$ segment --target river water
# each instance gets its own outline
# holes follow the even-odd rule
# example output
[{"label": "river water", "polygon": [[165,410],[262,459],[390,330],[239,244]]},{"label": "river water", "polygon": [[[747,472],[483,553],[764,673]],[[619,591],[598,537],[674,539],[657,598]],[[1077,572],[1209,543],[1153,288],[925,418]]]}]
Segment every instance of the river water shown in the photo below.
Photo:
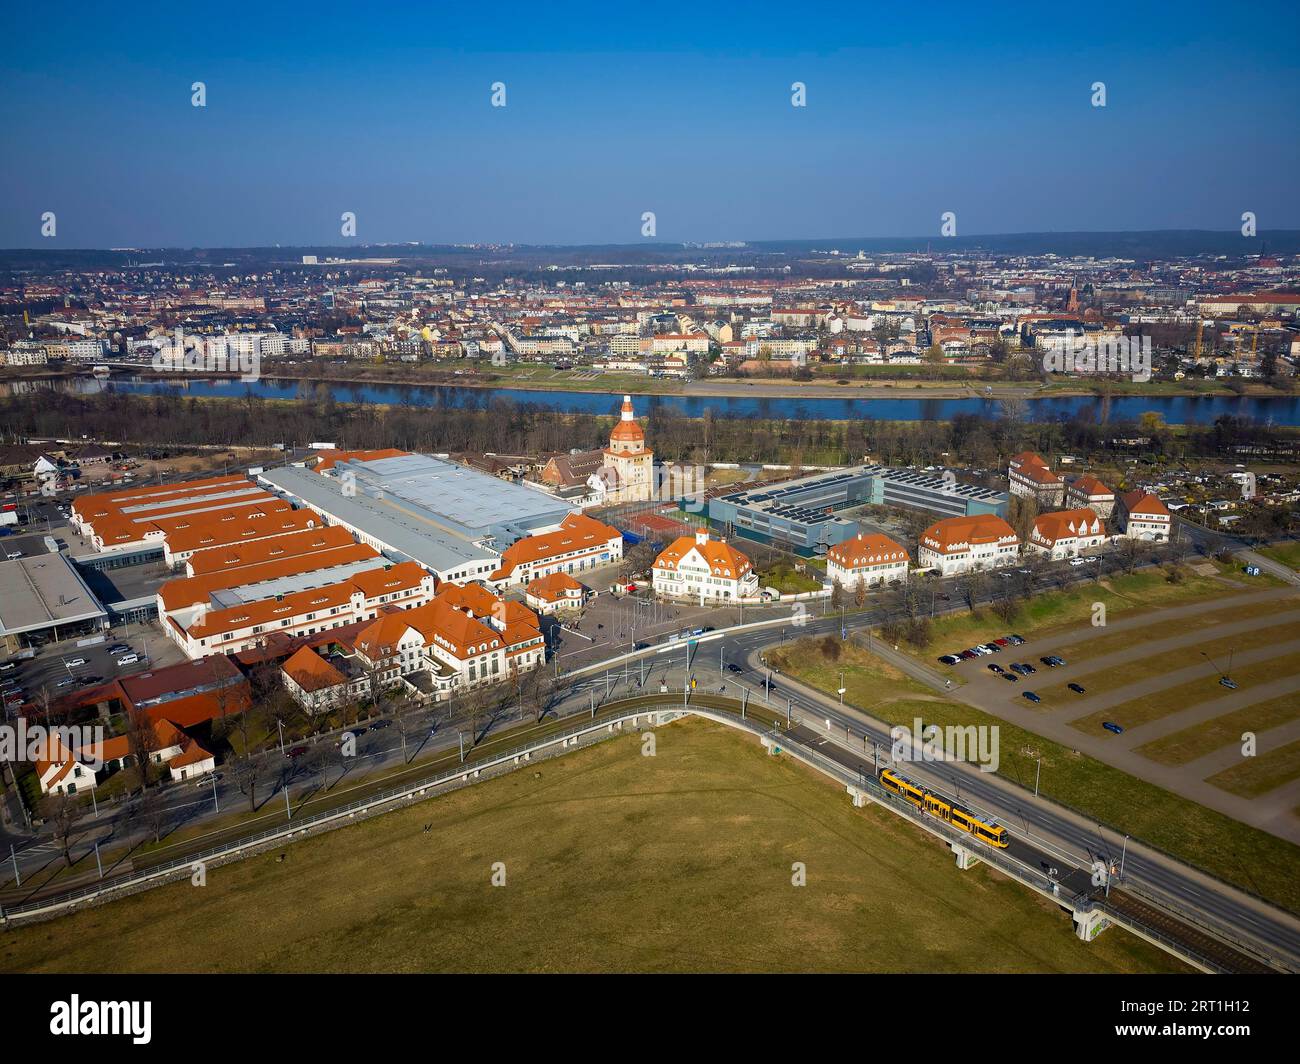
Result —
[{"label": "river water", "polygon": [[[53,381],[15,382],[0,386],[7,394],[51,388],[83,395],[105,390],[139,394],[177,393],[182,395],[237,398],[249,393],[268,399],[315,399],[324,386],[337,402],[471,409],[484,407],[498,399],[550,408],[561,412],[609,415],[617,413],[622,398],[608,393],[507,388],[462,388],[440,385],[322,383],[289,379],[264,378],[251,382],[206,379],[150,380],[120,377],[108,382],[86,377]],[[974,398],[878,398],[868,399],[636,395],[637,413],[642,416],[652,409],[670,409],[694,418],[711,409],[717,417],[748,417],[789,420],[946,420],[963,413],[997,418],[1003,413],[998,400]],[[1026,398],[1026,418],[1033,421],[1069,420],[1081,415],[1092,420],[1135,420],[1148,411],[1160,412],[1167,424],[1209,424],[1222,414],[1283,426],[1300,426],[1300,396],[1113,397],[1109,402],[1092,396]]]}]

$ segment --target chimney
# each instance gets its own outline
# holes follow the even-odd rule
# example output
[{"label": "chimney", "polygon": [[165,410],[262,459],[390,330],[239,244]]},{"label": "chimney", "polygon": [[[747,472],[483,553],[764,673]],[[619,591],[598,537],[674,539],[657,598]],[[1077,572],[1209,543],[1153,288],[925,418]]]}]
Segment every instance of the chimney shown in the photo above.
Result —
[{"label": "chimney", "polygon": [[696,545],[706,545],[709,540],[709,533],[707,529],[697,529],[695,535]]}]

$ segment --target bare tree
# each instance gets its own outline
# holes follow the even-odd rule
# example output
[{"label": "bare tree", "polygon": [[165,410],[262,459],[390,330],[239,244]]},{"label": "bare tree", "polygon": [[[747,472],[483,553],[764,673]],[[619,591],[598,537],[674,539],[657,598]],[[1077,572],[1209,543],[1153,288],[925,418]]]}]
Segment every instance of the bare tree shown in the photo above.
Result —
[{"label": "bare tree", "polygon": [[248,797],[250,804],[250,810],[256,810],[257,788],[268,773],[264,758],[254,757],[245,753],[231,766],[232,776],[240,792]]},{"label": "bare tree", "polygon": [[72,865],[71,853],[72,839],[81,814],[80,803],[73,797],[65,793],[49,795],[41,803],[40,808],[42,817],[50,827],[53,839],[59,845],[68,868]]},{"label": "bare tree", "polygon": [[159,741],[153,722],[144,710],[132,710],[127,713],[127,736],[130,755],[134,763],[141,792],[148,788],[153,770],[152,756],[158,748]]},{"label": "bare tree", "polygon": [[144,794],[140,801],[139,815],[140,820],[152,836],[154,843],[160,842],[163,836],[166,825],[168,812],[166,800],[161,791],[155,789]]}]

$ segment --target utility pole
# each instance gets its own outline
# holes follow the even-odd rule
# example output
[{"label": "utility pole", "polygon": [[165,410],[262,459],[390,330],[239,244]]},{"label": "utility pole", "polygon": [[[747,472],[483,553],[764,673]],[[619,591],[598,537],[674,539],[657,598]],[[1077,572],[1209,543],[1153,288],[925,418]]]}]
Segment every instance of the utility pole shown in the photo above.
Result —
[{"label": "utility pole", "polygon": [[210,780],[213,792],[214,812],[219,813],[219,807],[217,793],[217,785],[216,774],[214,773]]}]

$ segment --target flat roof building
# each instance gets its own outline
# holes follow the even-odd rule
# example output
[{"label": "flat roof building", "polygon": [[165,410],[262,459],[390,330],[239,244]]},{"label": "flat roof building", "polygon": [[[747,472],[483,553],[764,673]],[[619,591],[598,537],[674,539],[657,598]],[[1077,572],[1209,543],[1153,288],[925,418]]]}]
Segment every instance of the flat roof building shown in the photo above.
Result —
[{"label": "flat roof building", "polygon": [[337,461],[326,475],[294,466],[266,471],[258,479],[275,492],[319,512],[329,524],[343,526],[360,540],[395,558],[415,560],[446,581],[486,580],[499,568],[502,551],[521,538],[555,530],[576,508],[535,489],[518,485],[430,455],[407,454],[367,461]]},{"label": "flat roof building", "polygon": [[62,639],[81,632],[99,631],[107,622],[107,610],[86,583],[74,564],[63,553],[47,554],[0,562],[0,639],[8,652],[13,652],[26,644],[32,636],[49,634]]}]

